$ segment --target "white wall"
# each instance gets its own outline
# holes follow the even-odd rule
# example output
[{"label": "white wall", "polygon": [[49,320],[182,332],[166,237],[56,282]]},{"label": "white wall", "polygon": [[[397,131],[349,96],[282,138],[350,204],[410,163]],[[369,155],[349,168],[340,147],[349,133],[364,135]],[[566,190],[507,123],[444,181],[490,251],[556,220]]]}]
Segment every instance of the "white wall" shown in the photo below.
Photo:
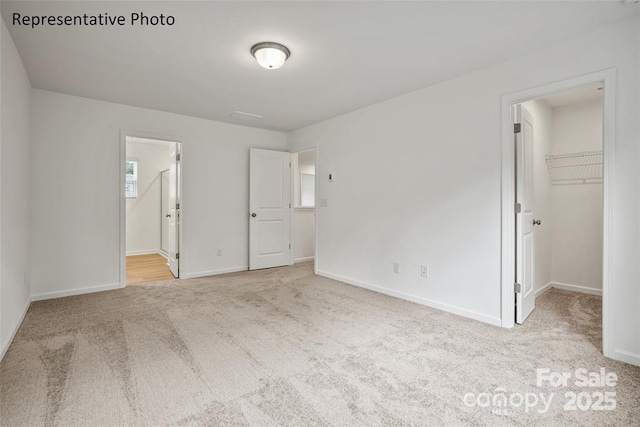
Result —
[{"label": "white wall", "polygon": [[551,154],[552,132],[552,109],[546,102],[538,100],[527,102],[521,105],[532,115],[534,121],[533,138],[533,161],[534,173],[533,194],[534,217],[541,220],[541,226],[534,227],[534,291],[540,291],[551,282],[552,253],[551,249],[552,233],[552,216],[551,183],[546,163],[546,155]]},{"label": "white wall", "polygon": [[170,146],[176,143],[154,143],[126,142],[126,154],[127,160],[134,160],[138,162],[138,177],[137,181],[138,191],[137,198],[126,199],[126,247],[127,255],[146,253],[158,253],[161,248],[161,227],[162,223],[161,208],[161,171],[168,169],[170,161]]},{"label": "white wall", "polygon": [[[119,266],[120,128],[184,137],[182,161],[183,171],[183,245],[181,255],[182,277],[190,277],[248,268],[248,199],[249,147],[286,150],[286,136],[282,133],[244,127],[157,111],[92,100],[34,89],[32,93],[32,204],[33,210],[32,243],[32,292],[36,298],[58,296],[68,293],[98,290],[118,286]],[[223,256],[216,256],[217,247],[223,248]]]},{"label": "white wall", "polygon": [[29,134],[30,83],[17,50],[3,20],[1,18],[1,103],[2,117],[0,141],[0,360],[4,354],[26,311],[31,295],[28,273],[29,267],[29,220],[30,216],[29,195],[30,178],[29,173],[30,153]]},{"label": "white wall", "polygon": [[[552,190],[552,259],[551,276],[554,283],[581,287],[598,292],[602,291],[603,219],[603,186],[599,183],[573,185],[553,185]],[[602,99],[595,99],[589,101],[553,108],[552,133],[553,137],[552,154],[559,154],[583,151],[602,150]]]},{"label": "white wall", "polygon": [[[321,274],[418,301],[494,324],[500,324],[501,308],[501,99],[502,95],[616,66],[616,149],[613,204],[612,268],[614,332],[612,357],[640,363],[640,315],[637,306],[640,296],[639,280],[638,197],[640,193],[638,170],[638,102],[639,80],[638,17],[485,69],[295,131],[290,138],[292,152],[318,146],[319,198],[327,199],[327,207],[317,208],[318,239],[317,268]],[[424,263],[431,267],[431,278],[421,279],[419,266]],[[393,274],[393,261],[401,262],[401,274]],[[339,180],[329,184],[328,173],[335,173]]]},{"label": "white wall", "polygon": [[602,143],[603,127],[602,129],[603,100],[599,98],[578,103],[553,108],[553,133],[552,154],[561,154],[582,151],[599,150],[603,149]]},{"label": "white wall", "polygon": [[293,236],[294,262],[299,262],[313,259],[315,255],[315,209],[309,208],[296,208],[294,212],[294,232]]}]

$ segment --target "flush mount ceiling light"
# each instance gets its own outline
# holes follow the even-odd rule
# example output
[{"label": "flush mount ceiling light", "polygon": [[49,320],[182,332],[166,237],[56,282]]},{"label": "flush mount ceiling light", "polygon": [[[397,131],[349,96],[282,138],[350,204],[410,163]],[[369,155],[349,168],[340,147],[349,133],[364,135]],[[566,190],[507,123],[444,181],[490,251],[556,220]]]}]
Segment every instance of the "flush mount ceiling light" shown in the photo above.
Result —
[{"label": "flush mount ceiling light", "polygon": [[286,46],[273,42],[264,42],[254,45],[251,49],[251,53],[256,59],[259,65],[267,69],[277,69],[282,66],[290,55],[290,51]]}]

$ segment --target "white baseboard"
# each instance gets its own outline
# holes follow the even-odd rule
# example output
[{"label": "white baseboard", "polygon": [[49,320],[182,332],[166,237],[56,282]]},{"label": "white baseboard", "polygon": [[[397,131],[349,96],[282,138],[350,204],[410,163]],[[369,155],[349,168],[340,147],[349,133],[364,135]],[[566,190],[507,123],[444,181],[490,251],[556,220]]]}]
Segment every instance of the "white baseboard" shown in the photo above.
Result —
[{"label": "white baseboard", "polygon": [[552,282],[546,286],[554,288],[564,290],[584,293],[589,294],[602,296],[602,289],[597,289],[576,285],[569,284],[558,282]]},{"label": "white baseboard", "polygon": [[191,279],[212,276],[224,274],[244,271],[248,271],[248,266],[240,266],[236,267],[232,267],[226,268],[207,271],[192,273],[186,273],[181,276],[181,279]]},{"label": "white baseboard", "polygon": [[610,356],[613,359],[627,363],[637,366],[640,366],[640,354],[635,353],[622,350],[615,349],[614,354]]},{"label": "white baseboard", "polygon": [[23,322],[27,312],[33,298],[29,298],[27,301],[22,313],[11,334],[9,338],[2,348],[0,355],[0,362],[1,362],[9,348],[15,337],[19,329]]},{"label": "white baseboard", "polygon": [[126,251],[126,256],[146,255],[157,254],[158,254],[162,255],[160,250],[158,249],[152,250],[154,249],[150,250],[130,251]]},{"label": "white baseboard", "polygon": [[546,284],[541,288],[536,291],[535,292],[536,298],[540,296],[542,294],[546,292],[552,288],[553,284],[553,282],[550,282]]},{"label": "white baseboard", "polygon": [[491,317],[474,311],[468,310],[455,306],[402,292],[363,282],[353,279],[336,275],[322,271],[316,271],[317,275],[325,277],[345,283],[370,290],[380,293],[420,304],[465,317],[469,318],[500,327],[501,325],[501,318]]},{"label": "white baseboard", "polygon": [[32,296],[32,301],[36,301],[45,300],[64,297],[84,294],[120,289],[123,287],[119,282],[114,284],[101,285],[90,287],[79,288],[61,291],[57,291],[38,294]]},{"label": "white baseboard", "polygon": [[300,263],[309,261],[313,261],[315,258],[315,256],[309,256],[311,257],[307,257],[295,258],[294,260],[294,264],[296,263]]}]

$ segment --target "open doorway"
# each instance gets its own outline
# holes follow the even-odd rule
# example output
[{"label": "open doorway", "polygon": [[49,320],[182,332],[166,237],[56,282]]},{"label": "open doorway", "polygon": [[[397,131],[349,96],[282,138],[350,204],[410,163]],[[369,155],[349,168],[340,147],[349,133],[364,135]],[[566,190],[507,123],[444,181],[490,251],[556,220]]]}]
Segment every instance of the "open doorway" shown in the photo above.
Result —
[{"label": "open doorway", "polygon": [[[516,323],[526,323],[528,315],[536,312],[536,305],[542,301],[541,309],[554,303],[553,299],[564,300],[558,309],[567,313],[578,306],[583,308],[572,313],[572,321],[580,322],[589,317],[590,329],[596,331],[598,345],[607,356],[612,353],[612,336],[609,304],[613,286],[609,262],[611,201],[611,184],[614,142],[614,73],[610,70],[508,95],[503,96],[503,224],[502,255],[503,326],[509,327]],[[576,305],[567,300],[574,298]]]},{"label": "open doorway", "polygon": [[315,260],[315,251],[316,185],[316,150],[312,149],[292,154],[293,186],[293,198],[294,202],[293,223],[293,263],[308,262]]},{"label": "open doorway", "polygon": [[[603,83],[599,83],[564,92],[540,97],[514,106],[516,167],[516,323],[523,323],[535,307],[537,298],[553,288],[602,296],[603,216]],[[599,298],[590,298],[588,304],[602,306]]]},{"label": "open doorway", "polygon": [[180,277],[180,185],[181,165],[180,158],[181,142],[147,137],[136,135],[124,135],[122,184],[124,204],[124,231],[124,249],[124,277],[126,285],[136,285],[165,280],[170,280]]}]

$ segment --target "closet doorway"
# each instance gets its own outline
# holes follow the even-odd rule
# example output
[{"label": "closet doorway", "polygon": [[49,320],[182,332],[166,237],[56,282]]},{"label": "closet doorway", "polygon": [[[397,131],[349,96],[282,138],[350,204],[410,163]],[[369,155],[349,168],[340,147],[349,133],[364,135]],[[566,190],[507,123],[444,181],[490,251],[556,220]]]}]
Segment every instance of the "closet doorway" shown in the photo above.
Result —
[{"label": "closet doorway", "polygon": [[607,70],[503,96],[502,255],[502,326],[507,327],[532,321],[544,321],[555,316],[548,308],[554,306],[564,319],[557,319],[549,327],[572,327],[575,333],[584,334],[608,357],[614,354],[611,305],[615,286],[610,258],[612,241],[611,220],[613,209],[611,179],[614,175],[615,121],[615,70]]},{"label": "closet doorway", "polygon": [[[523,323],[535,307],[536,299],[552,289],[602,296],[603,255],[603,82],[541,97],[514,106],[514,138],[516,157],[515,185],[516,189],[516,323]],[[580,300],[580,305],[595,305],[584,310],[601,317],[601,298],[590,298]],[[553,295],[568,297],[560,291]]]}]

